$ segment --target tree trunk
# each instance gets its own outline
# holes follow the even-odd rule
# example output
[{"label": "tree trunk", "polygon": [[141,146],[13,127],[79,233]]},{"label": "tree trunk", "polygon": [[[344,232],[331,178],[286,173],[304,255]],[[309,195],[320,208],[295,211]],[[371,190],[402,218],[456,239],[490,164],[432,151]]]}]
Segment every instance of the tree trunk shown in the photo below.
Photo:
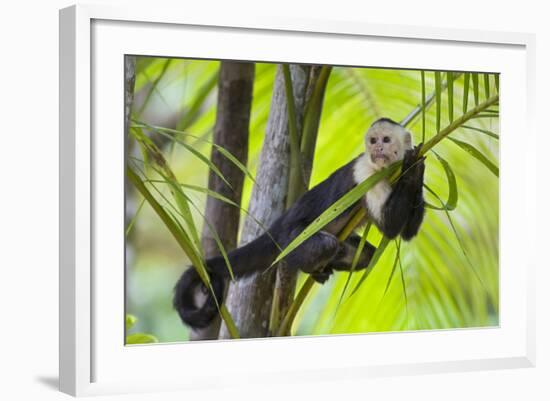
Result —
[{"label": "tree trunk", "polygon": [[[224,148],[231,153],[243,164],[247,165],[250,112],[252,100],[255,67],[253,63],[222,62],[220,68],[218,86],[217,112],[213,138],[214,143]],[[227,253],[236,247],[238,234],[240,211],[239,209],[213,197],[208,197],[205,212],[205,218],[217,233]],[[208,182],[208,189],[217,192],[239,205],[241,201],[244,178],[244,173],[217,150],[213,146],[211,154],[212,161],[231,185],[231,188],[210,170]],[[205,223],[202,234],[202,243],[206,258],[220,255],[221,253],[209,227]],[[206,329],[192,330],[191,339],[196,340],[217,339],[221,321],[218,316]]]},{"label": "tree trunk", "polygon": [[[125,56],[124,61],[124,81],[125,85],[124,90],[125,94],[124,121],[124,134],[126,158],[132,154],[134,141],[130,140],[129,131],[131,113],[134,101],[135,75],[136,60],[135,56]],[[137,211],[136,193],[134,185],[129,185],[128,177],[125,174],[125,228],[129,225]],[[133,264],[133,260],[135,256],[134,252],[133,241],[131,242],[132,230],[126,240],[125,252],[126,268]]]},{"label": "tree trunk", "polygon": [[135,76],[135,70],[136,58],[133,56],[125,56],[125,120],[125,133],[127,137],[128,132],[130,117],[133,101],[134,96]]},{"label": "tree trunk", "polygon": [[[284,212],[289,179],[290,155],[287,103],[284,79],[281,66],[278,67],[275,81],[269,118],[254,187],[248,210],[264,227],[268,227]],[[230,284],[226,300],[226,304],[238,328],[242,338],[266,337],[269,333],[269,323],[277,266],[270,269],[239,280]],[[293,65],[290,67],[298,121],[302,121],[305,95],[309,74],[309,66]],[[263,233],[263,229],[252,219],[248,217],[245,221],[240,245],[248,243]],[[222,325],[219,338],[230,338],[226,326]]]},{"label": "tree trunk", "polygon": [[[293,301],[295,292],[298,273],[287,268],[281,264],[277,270],[270,321],[270,332],[272,336],[276,333],[281,322]],[[288,209],[307,189],[311,176],[314,152],[320,120],[321,111],[307,109],[316,117],[312,122],[313,130],[310,139],[300,138],[301,144],[301,166],[302,176],[294,179],[303,179],[306,187],[300,186],[303,191],[295,193],[295,199],[287,198],[286,205]],[[322,66],[312,66],[310,70],[308,83],[305,96],[304,107],[308,107],[316,86],[319,82],[321,83],[320,92],[324,98],[324,92],[328,78],[319,81]],[[298,123],[299,131],[302,131],[301,119]],[[289,187],[294,184],[289,183]]]}]

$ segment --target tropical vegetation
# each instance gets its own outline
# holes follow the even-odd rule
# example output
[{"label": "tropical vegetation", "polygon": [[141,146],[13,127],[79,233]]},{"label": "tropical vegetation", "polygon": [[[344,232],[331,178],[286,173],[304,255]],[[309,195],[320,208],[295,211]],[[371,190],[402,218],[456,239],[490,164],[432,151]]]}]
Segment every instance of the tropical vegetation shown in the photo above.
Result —
[{"label": "tropical vegetation", "polygon": [[[285,91],[284,111],[288,121],[290,177],[288,199],[295,199],[304,189],[291,177],[302,169],[303,157],[311,152],[311,178],[305,185],[314,186],[364,150],[363,136],[370,123],[381,117],[388,117],[405,125],[413,133],[414,143],[423,143],[422,152],[426,157],[425,197],[428,209],[420,234],[411,242],[386,239],[371,223],[362,228],[350,224],[341,234],[342,239],[354,230],[379,249],[366,271],[336,273],[325,285],[316,285],[310,277],[300,274],[288,306],[270,318],[269,335],[314,335],[495,326],[499,324],[499,75],[488,73],[317,66],[305,102],[296,97],[293,66],[255,63],[251,99],[247,160],[241,160],[215,141],[221,61],[136,57],[133,73],[133,99],[127,126],[127,271],[126,302],[130,325],[148,341],[166,342],[188,340],[190,335],[171,306],[172,288],[184,269],[192,264],[208,285],[201,234],[205,224],[214,233],[216,224],[204,213],[207,196],[238,209],[241,229],[246,219],[256,219],[249,208],[258,173],[270,115],[278,105],[273,99],[277,77],[283,79]],[[226,180],[210,155],[215,148],[245,177],[239,205],[209,187],[209,173]],[[368,191],[376,181],[367,180],[334,204],[281,253],[281,258]],[[241,337],[239,324],[225,305],[220,305],[220,314],[232,338]],[[214,235],[219,254],[226,255],[223,237]],[[395,180],[400,171],[398,163],[383,174]]]}]

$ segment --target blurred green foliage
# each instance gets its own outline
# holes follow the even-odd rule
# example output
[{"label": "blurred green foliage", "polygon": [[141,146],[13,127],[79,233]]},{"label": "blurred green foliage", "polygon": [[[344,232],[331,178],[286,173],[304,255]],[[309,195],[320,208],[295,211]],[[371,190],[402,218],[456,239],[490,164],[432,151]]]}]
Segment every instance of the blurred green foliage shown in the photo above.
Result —
[{"label": "blurred green foliage", "polygon": [[132,329],[138,320],[135,316],[127,314],[125,320],[126,338],[125,343],[126,345],[143,344],[155,343],[159,340],[154,336],[150,334],[144,333],[128,333],[128,331]]},{"label": "blurred green foliage", "polygon": [[[426,201],[440,208],[449,198],[448,168],[452,170],[456,183],[456,208],[451,211],[428,209],[420,234],[410,243],[400,242],[400,255],[393,240],[372,272],[354,295],[348,289],[342,303],[338,306],[348,273],[337,273],[324,286],[315,286],[297,315],[293,334],[300,335],[490,326],[498,325],[499,291],[498,259],[499,233],[499,178],[481,161],[452,141],[444,140],[433,150],[449,164],[447,169],[432,152],[426,160],[426,183],[438,196],[425,191]],[[381,117],[401,121],[422,102],[422,76],[424,76],[426,97],[441,85],[432,71],[334,67],[328,82],[314,161],[311,185],[316,184],[363,151],[363,135],[372,122]],[[136,215],[127,236],[127,312],[139,317],[134,327],[141,332],[152,333],[160,342],[183,341],[190,335],[171,306],[172,289],[177,279],[189,262],[176,242],[152,209],[135,192],[127,191],[127,209]],[[211,139],[216,115],[216,84],[219,62],[141,57],[137,62],[133,117],[148,124],[179,129],[203,139]],[[446,126],[451,118],[462,115],[465,103],[468,108],[485,99],[487,89],[496,93],[495,76],[479,74],[457,75],[450,90],[440,90],[440,107],[431,107],[425,116],[417,116],[409,126],[417,144],[425,131],[426,140],[436,135],[436,125]],[[269,111],[276,65],[257,63],[251,119],[248,169],[255,175]],[[472,128],[460,128],[451,137],[468,145],[498,167],[498,104],[488,112],[491,118],[477,118],[467,123]],[[182,146],[174,145],[153,132],[150,137],[159,145],[179,182],[207,188],[208,167]],[[209,158],[210,144],[196,139],[184,138],[189,145]],[[186,191],[186,195],[203,211],[206,195],[199,191]],[[247,207],[253,182],[246,177],[243,195],[243,208]],[[380,243],[380,232],[371,228],[367,239],[373,244]],[[193,209],[193,217],[200,233],[203,222],[201,215]],[[354,288],[361,275],[353,273],[349,288]],[[466,78],[471,94],[465,99],[463,88]],[[137,146],[129,149],[135,157],[142,158]],[[443,79],[452,75],[441,73]]]}]

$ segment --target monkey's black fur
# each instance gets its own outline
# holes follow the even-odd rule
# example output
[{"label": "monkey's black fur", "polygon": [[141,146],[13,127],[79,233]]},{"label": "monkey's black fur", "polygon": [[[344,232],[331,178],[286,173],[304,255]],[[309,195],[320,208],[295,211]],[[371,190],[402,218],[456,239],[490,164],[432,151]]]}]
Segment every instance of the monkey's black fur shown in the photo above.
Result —
[{"label": "monkey's black fur", "polygon": [[[262,272],[268,269],[280,251],[274,241],[283,249],[324,211],[336,201],[358,184],[354,179],[353,171],[357,158],[336,171],[328,178],[307,192],[290,208],[275,221],[268,230],[270,235],[265,233],[253,241],[228,253],[229,258],[235,277],[239,278],[255,272]],[[342,243],[335,237],[347,223],[353,214],[361,205],[361,200],[352,205],[330,224],[307,240],[282,260],[289,268],[303,271],[310,274],[318,281],[322,283],[327,280],[333,270],[350,270],[353,257],[361,239],[355,234]],[[424,215],[424,202],[422,194],[424,167],[423,157],[417,161],[419,147],[406,151],[403,161],[403,174],[397,182],[383,207],[381,221],[374,222],[387,237],[393,238],[400,234],[407,241],[417,234]],[[192,267],[185,271],[176,285],[173,303],[183,322],[194,328],[205,328],[219,312],[213,294],[203,286],[196,269]],[[208,259],[206,265],[218,304],[222,304],[225,282],[229,275],[229,271],[222,256]],[[375,250],[374,246],[367,242],[360,257],[357,269],[366,268]],[[206,300],[203,305],[197,306],[195,300],[196,292],[199,288],[203,290]]]},{"label": "monkey's black fur", "polygon": [[424,170],[424,157],[417,161],[418,153],[422,145],[420,145],[406,152],[403,160],[402,171],[406,173],[401,176],[392,191],[383,208],[383,216],[382,221],[379,227],[384,234],[389,238],[393,238],[400,234],[403,239],[407,241],[411,239],[417,234],[423,219],[424,213],[424,202],[422,190]]}]

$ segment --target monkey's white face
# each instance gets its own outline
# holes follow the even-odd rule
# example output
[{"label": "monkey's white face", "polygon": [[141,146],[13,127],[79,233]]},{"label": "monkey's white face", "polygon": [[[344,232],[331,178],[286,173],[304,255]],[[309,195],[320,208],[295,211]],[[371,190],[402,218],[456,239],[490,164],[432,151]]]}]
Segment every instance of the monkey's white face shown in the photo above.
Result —
[{"label": "monkey's white face", "polygon": [[399,160],[403,159],[406,150],[412,148],[412,142],[410,133],[405,130],[402,126],[386,121],[376,121],[369,129],[365,137],[366,150],[369,157],[369,163],[377,170],[386,167]]}]

